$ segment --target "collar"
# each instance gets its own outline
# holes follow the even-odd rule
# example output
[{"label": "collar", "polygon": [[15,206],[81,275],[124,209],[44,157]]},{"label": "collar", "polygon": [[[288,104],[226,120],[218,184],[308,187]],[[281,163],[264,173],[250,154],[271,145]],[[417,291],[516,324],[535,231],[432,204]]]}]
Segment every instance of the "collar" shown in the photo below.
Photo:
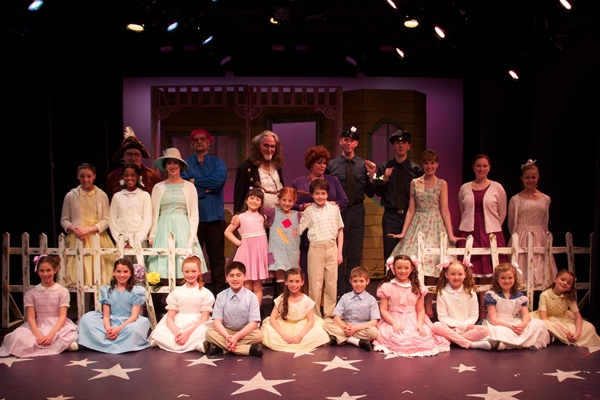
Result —
[{"label": "collar", "polygon": [[364,290],[360,293],[356,293],[353,289],[352,292],[353,294],[352,298],[357,297],[359,297],[362,301],[363,299],[365,294],[365,290]]},{"label": "collar", "polygon": [[412,286],[410,282],[405,284],[398,282],[396,278],[395,278],[391,281],[390,282],[397,285],[401,287],[410,287]]},{"label": "collar", "polygon": [[450,283],[447,283],[446,287],[444,289],[447,293],[452,294],[461,294],[463,291],[463,286],[461,285],[458,290],[454,290],[451,286]]},{"label": "collar", "polygon": [[564,299],[564,294],[560,295],[555,294],[553,290],[552,289],[548,289],[548,293],[551,298],[554,299]]},{"label": "collar", "polygon": [[81,196],[88,196],[90,197],[95,195],[96,193],[96,189],[98,189],[94,186],[92,190],[90,192],[86,192],[86,191],[82,189],[81,184],[78,188],[78,194]]},{"label": "collar", "polygon": [[50,287],[44,287],[41,283],[35,286],[36,291],[41,292],[48,290],[51,291],[55,291],[59,290],[61,286],[56,283]]}]

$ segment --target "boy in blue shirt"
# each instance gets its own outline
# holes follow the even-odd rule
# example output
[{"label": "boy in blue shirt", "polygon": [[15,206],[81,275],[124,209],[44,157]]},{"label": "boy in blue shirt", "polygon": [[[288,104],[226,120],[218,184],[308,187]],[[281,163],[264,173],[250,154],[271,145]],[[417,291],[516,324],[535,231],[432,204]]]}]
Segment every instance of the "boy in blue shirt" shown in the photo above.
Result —
[{"label": "boy in blue shirt", "polygon": [[260,321],[260,310],[257,297],[254,293],[243,286],[246,272],[245,264],[235,261],[226,266],[226,280],[230,287],[218,294],[213,308],[212,319],[215,327],[206,331],[204,344],[205,352],[208,357],[214,356],[221,349],[240,355],[249,355],[261,357],[263,353],[261,343],[264,335],[258,328]]},{"label": "boy in blue shirt", "polygon": [[343,295],[340,299],[333,313],[334,317],[326,319],[324,327],[331,337],[331,344],[335,342],[340,345],[346,342],[362,348],[371,352],[371,342],[378,336],[378,331],[376,327],[377,323],[380,318],[380,314],[376,299],[365,290],[370,281],[368,275],[368,271],[363,267],[359,266],[352,269],[350,273],[350,280],[353,290]]}]

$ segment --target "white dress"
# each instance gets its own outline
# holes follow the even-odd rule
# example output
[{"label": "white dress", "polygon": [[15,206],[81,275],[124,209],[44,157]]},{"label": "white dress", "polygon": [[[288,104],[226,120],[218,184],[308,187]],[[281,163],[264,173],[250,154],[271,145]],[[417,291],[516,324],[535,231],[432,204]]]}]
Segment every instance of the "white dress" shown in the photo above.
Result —
[{"label": "white dress", "polygon": [[[215,301],[214,295],[206,288],[198,289],[198,287],[189,288],[185,285],[178,287],[168,295],[166,309],[178,311],[174,318],[175,324],[180,331],[183,332],[191,328],[201,318],[202,312],[207,311],[212,312],[212,307]],[[196,350],[199,345],[198,350],[204,351],[203,345],[206,330],[213,327],[212,322],[210,319],[196,328],[184,345],[180,345],[175,342],[175,337],[167,325],[167,314],[160,321],[150,336],[149,340],[154,340],[160,348],[171,352],[180,353]]]},{"label": "white dress", "polygon": [[[523,348],[538,349],[545,348],[550,341],[550,337],[545,324],[541,320],[532,318],[520,336],[509,328],[504,326],[497,326],[490,323],[489,320],[484,321],[490,329],[491,335],[491,342],[501,342],[509,349]],[[527,306],[527,298],[520,291],[509,300],[492,291],[488,291],[485,296],[485,304],[486,306],[495,304],[497,317],[503,321],[515,325],[519,324],[523,321],[520,312],[522,306]]]}]

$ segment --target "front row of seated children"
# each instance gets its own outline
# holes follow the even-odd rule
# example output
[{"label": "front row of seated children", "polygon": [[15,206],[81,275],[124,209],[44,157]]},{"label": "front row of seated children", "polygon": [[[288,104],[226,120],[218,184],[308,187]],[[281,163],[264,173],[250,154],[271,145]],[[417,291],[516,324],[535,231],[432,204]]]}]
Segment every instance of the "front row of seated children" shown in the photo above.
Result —
[{"label": "front row of seated children", "polygon": [[41,283],[25,294],[26,322],[5,337],[0,350],[0,356],[30,357],[57,354],[65,350],[77,350],[79,345],[99,351],[113,354],[141,350],[153,346],[172,352],[200,351],[211,357],[222,351],[243,355],[263,356],[262,344],[274,350],[287,351],[310,350],[323,345],[348,343],[370,351],[372,341],[374,350],[408,357],[427,356],[450,350],[450,341],[462,347],[490,350],[492,346],[498,350],[523,348],[542,349],[550,342],[550,334],[564,343],[581,346],[600,346],[600,339],[592,325],[582,319],[575,301],[575,276],[570,272],[562,269],[557,275],[552,286],[541,294],[539,310],[530,315],[527,308],[527,300],[518,289],[518,270],[506,262],[495,267],[493,289],[487,292],[485,298],[488,316],[482,325],[476,325],[478,305],[470,269],[458,261],[441,264],[443,270],[436,290],[439,321],[433,324],[424,313],[424,296],[428,291],[419,283],[416,264],[407,255],[398,255],[388,263],[386,277],[376,292],[380,300],[379,310],[375,298],[365,291],[370,279],[364,267],[355,267],[349,275],[353,291],[342,296],[333,313],[333,318],[322,319],[314,314],[314,302],[302,292],[304,277],[301,270],[293,268],[286,272],[284,293],[277,298],[271,315],[261,323],[258,300],[254,293],[244,287],[246,268],[242,262],[231,262],[225,269],[230,288],[219,293],[215,302],[212,293],[203,287],[200,259],[192,254],[181,263],[185,283],[167,296],[167,313],[147,338],[150,327],[148,319],[141,315],[141,308],[145,302],[146,292],[143,286],[135,285],[133,264],[127,259],[116,260],[110,286],[101,287],[102,312],[91,311],[82,317],[78,327],[66,317],[69,301],[69,292],[54,281],[61,261],[57,256],[44,256],[34,259]]}]

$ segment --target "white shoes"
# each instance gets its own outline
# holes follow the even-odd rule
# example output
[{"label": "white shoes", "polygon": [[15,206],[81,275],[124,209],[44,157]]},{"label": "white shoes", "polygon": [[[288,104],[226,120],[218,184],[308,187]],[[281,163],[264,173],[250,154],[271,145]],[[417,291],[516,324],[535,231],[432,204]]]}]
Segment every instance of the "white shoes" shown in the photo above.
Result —
[{"label": "white shoes", "polygon": [[156,347],[158,346],[157,342],[153,339],[151,339],[150,343],[150,347]]},{"label": "white shoes", "polygon": [[480,341],[475,341],[471,342],[469,348],[487,350],[487,351],[491,350],[491,345],[488,341],[482,340],[478,340]]},{"label": "white shoes", "polygon": [[78,351],[79,349],[78,343],[74,341],[75,342],[72,342],[69,348],[70,351]]}]

